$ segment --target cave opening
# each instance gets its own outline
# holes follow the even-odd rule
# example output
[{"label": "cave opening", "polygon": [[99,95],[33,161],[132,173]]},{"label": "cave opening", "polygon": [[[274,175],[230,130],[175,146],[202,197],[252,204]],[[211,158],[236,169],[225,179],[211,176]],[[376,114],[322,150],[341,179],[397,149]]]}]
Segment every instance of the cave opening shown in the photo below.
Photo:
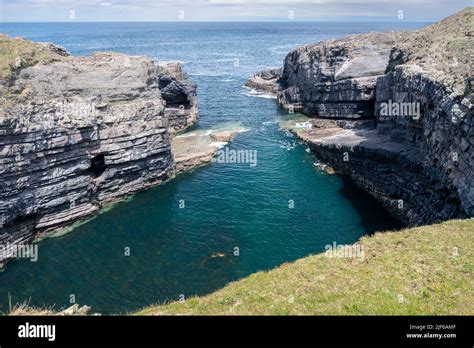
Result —
[{"label": "cave opening", "polygon": [[91,170],[93,174],[95,177],[99,177],[105,171],[106,167],[105,162],[105,158],[103,154],[98,154],[91,159]]}]

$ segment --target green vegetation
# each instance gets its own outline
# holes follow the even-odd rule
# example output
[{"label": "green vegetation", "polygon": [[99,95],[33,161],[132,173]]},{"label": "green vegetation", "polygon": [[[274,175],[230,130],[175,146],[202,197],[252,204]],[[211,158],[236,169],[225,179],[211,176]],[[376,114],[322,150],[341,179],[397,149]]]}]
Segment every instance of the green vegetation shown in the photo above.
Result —
[{"label": "green vegetation", "polygon": [[59,60],[65,57],[55,52],[49,47],[47,45],[35,43],[19,38],[10,38],[0,33],[0,80],[9,81],[14,74],[15,70],[34,65],[38,63],[47,63]]},{"label": "green vegetation", "polygon": [[[6,35],[0,34],[0,107],[6,107],[10,106],[16,102],[22,102],[28,98],[29,88],[21,90],[17,89],[7,89],[15,75],[22,69],[39,63],[44,64],[67,59],[67,52],[58,47],[46,44],[36,43],[19,38],[10,38]],[[0,108],[0,118],[4,115]]]},{"label": "green vegetation", "polygon": [[474,264],[473,260],[474,242],[474,219],[449,221],[438,225],[426,226],[393,232],[378,233],[373,236],[362,238],[360,242],[364,247],[365,255],[364,259],[350,258],[331,258],[321,254],[307,257],[267,272],[260,272],[238,281],[231,283],[222,289],[206,296],[191,298],[182,303],[178,302],[148,307],[134,314],[141,315],[357,315],[474,315]]},{"label": "green vegetation", "polygon": [[[260,272],[227,285],[222,289],[205,296],[191,298],[182,303],[178,302],[148,307],[132,315],[474,315],[474,219],[466,220],[454,220],[435,225],[419,227],[400,231],[377,233],[373,236],[361,238],[364,252],[364,258],[334,258],[321,254],[307,257],[266,272]],[[83,315],[89,311],[86,307],[60,312],[52,308],[32,308],[26,303],[11,306],[8,315]]]},{"label": "green vegetation", "polygon": [[[471,58],[474,53],[474,47],[472,44],[472,39],[474,24],[474,7],[469,7],[436,23],[414,32],[399,44],[403,51],[407,53],[410,58],[407,63],[420,65],[425,69],[432,72],[436,76],[443,79],[447,83],[452,84],[462,92],[466,89],[466,81],[471,75],[472,65]],[[444,72],[442,77],[439,72]]]}]

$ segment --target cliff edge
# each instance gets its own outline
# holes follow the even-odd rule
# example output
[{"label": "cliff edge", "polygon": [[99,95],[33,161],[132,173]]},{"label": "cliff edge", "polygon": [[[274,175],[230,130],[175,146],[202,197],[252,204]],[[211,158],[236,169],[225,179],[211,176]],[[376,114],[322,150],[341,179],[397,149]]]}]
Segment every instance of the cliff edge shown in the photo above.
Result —
[{"label": "cliff edge", "polygon": [[[262,271],[228,284],[223,288],[206,295],[190,297],[185,300],[149,306],[132,314],[141,316],[154,315],[470,315],[474,314],[473,277],[472,271],[474,243],[474,219],[448,221],[441,224],[426,226],[391,232],[383,232],[361,238],[356,244],[340,246],[335,249],[326,248],[325,252],[303,258],[268,271]],[[16,304],[7,315],[89,315],[90,307],[75,305],[64,310],[56,311],[45,308],[32,308],[24,304]]]},{"label": "cliff edge", "polygon": [[208,295],[192,297],[183,302],[175,302],[147,307],[135,314],[140,315],[472,315],[474,311],[473,292],[468,290],[473,286],[472,261],[474,219],[466,220],[453,220],[436,225],[424,226],[400,231],[376,233],[372,236],[366,236],[354,245],[339,247],[338,251],[328,249],[322,253],[306,257],[266,272],[259,272],[232,283]]},{"label": "cliff edge", "polygon": [[[418,225],[474,216],[474,142],[472,57],[474,56],[473,35],[473,8],[469,8],[421,30],[409,32],[368,33],[323,42],[298,48],[286,56],[281,74],[272,80],[279,104],[291,113],[300,112],[310,117],[305,128],[290,127],[297,135],[305,140],[316,155],[368,192],[397,217],[408,225]],[[253,87],[269,91],[268,82],[260,87],[258,76],[266,75],[260,73],[249,80]]]},{"label": "cliff edge", "polygon": [[129,56],[117,53],[96,53],[89,57],[74,57],[60,47],[0,35],[0,246],[0,264],[14,256],[14,251],[20,245],[93,214],[106,204],[161,182],[175,175],[175,163],[170,140],[172,134],[193,124],[197,120],[196,85],[187,79],[178,62],[155,62],[144,56]]}]

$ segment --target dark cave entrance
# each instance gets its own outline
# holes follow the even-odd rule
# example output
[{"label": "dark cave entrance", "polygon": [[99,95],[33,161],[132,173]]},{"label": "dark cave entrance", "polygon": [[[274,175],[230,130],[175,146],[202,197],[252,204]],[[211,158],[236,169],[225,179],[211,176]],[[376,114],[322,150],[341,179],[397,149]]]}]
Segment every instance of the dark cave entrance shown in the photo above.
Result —
[{"label": "dark cave entrance", "polygon": [[99,177],[105,171],[106,167],[105,162],[105,158],[103,154],[99,154],[92,158],[91,161],[91,170],[93,174],[95,177]]}]

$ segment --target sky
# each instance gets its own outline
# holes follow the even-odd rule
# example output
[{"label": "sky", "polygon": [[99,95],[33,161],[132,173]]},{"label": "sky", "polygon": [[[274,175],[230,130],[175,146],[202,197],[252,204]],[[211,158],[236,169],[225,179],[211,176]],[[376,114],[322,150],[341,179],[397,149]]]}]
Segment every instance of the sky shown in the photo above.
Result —
[{"label": "sky", "polygon": [[0,0],[0,22],[61,22],[84,21],[399,21],[397,20],[434,22],[469,6],[474,6],[474,0]]}]

